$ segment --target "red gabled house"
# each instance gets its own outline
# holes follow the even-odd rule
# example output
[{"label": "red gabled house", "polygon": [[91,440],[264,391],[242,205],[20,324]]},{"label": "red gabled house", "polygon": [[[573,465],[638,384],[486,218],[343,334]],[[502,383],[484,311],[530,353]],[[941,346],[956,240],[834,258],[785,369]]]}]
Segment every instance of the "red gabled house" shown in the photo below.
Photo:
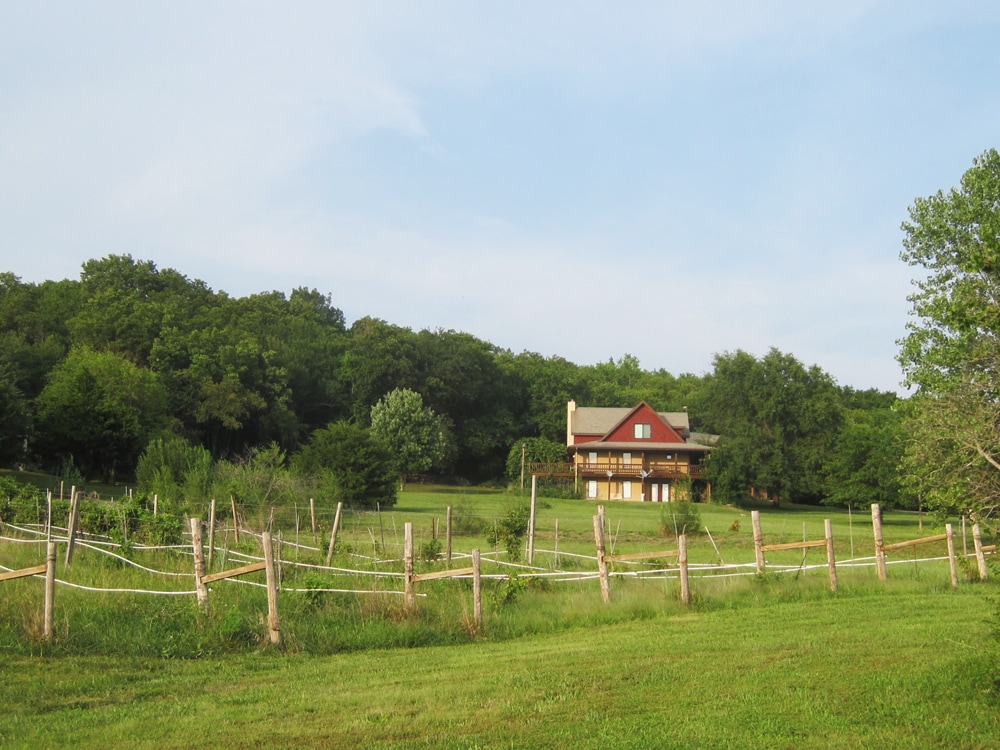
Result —
[{"label": "red gabled house", "polygon": [[575,401],[569,401],[567,411],[567,450],[571,456],[573,473],[578,483],[584,483],[585,497],[601,500],[622,500],[664,502],[690,497],[677,497],[679,486],[689,490],[693,482],[700,482],[709,493],[711,488],[702,482],[702,461],[710,451],[710,447],[692,441],[687,412],[657,412],[645,402],[631,408],[577,407]]}]

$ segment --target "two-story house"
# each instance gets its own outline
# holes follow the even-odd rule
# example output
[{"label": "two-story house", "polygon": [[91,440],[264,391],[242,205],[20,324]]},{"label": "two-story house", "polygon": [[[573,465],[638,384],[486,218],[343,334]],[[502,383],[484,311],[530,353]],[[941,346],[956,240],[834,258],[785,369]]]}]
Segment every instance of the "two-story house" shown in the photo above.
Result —
[{"label": "two-story house", "polygon": [[702,481],[702,461],[710,451],[710,447],[692,441],[687,412],[657,412],[644,402],[632,408],[578,407],[574,401],[569,401],[567,409],[567,450],[571,456],[573,473],[577,481],[585,484],[586,497],[601,500],[622,500],[666,502],[684,497],[675,497],[678,482],[689,489],[694,484],[702,485],[706,494],[711,488]]}]

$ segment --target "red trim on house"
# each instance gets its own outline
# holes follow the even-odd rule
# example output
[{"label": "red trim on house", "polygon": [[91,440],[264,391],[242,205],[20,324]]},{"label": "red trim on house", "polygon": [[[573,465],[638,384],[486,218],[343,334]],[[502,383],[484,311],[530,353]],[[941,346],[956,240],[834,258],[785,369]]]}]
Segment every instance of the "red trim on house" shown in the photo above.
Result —
[{"label": "red trim on house", "polygon": [[[601,442],[628,442],[640,447],[644,444],[655,443],[685,443],[684,438],[672,427],[664,421],[656,411],[643,401],[606,435],[600,438]],[[635,424],[649,424],[651,428],[650,438],[634,438],[634,428]],[[587,441],[575,440],[574,444]]]}]

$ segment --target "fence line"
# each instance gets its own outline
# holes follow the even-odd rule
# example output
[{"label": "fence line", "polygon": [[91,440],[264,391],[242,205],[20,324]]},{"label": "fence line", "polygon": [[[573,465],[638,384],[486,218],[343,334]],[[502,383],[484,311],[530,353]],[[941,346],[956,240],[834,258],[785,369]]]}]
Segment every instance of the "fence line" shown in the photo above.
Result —
[{"label": "fence line", "polygon": [[[243,528],[245,535],[262,541],[264,557],[210,545],[211,552],[221,551],[224,557],[253,563],[219,573],[206,573],[200,537],[202,521],[191,518],[190,545],[128,545],[132,551],[169,551],[196,558],[194,574],[153,569],[110,550],[124,546],[98,534],[82,534],[71,528],[49,526],[43,531],[7,523],[2,528],[40,539],[26,539],[4,535],[0,541],[23,544],[47,544],[54,562],[14,571],[0,564],[0,581],[22,577],[46,579],[46,618],[50,617],[51,599],[48,588],[56,584],[89,593],[165,596],[198,596],[201,606],[207,606],[208,584],[224,580],[268,591],[268,628],[272,644],[282,643],[277,614],[277,593],[302,594],[316,593],[405,596],[408,609],[414,606],[415,598],[428,596],[414,591],[415,583],[447,578],[473,579],[477,628],[482,624],[480,579],[503,581],[516,577],[545,579],[560,583],[600,581],[604,600],[609,601],[608,581],[612,578],[647,580],[681,581],[681,599],[689,604],[688,575],[701,579],[722,579],[760,576],[764,570],[763,552],[804,549],[801,565],[769,565],[773,574],[803,573],[829,568],[832,588],[836,592],[835,566],[829,518],[825,521],[826,539],[764,545],[757,512],[753,511],[756,563],[687,563],[685,535],[678,537],[679,549],[611,555],[604,553],[605,519],[600,505],[594,522],[597,556],[537,549],[532,552],[596,562],[596,571],[569,571],[553,570],[500,559],[502,551],[453,555],[458,559],[473,558],[474,567],[417,574],[414,567],[412,524],[405,523],[404,558],[384,559],[357,554],[350,555],[371,562],[372,567],[403,564],[405,571],[351,569],[284,559],[273,560],[273,548],[280,555],[285,548],[322,555],[322,548],[276,539],[273,546],[270,532],[258,534]],[[875,566],[883,582],[887,566],[949,561],[953,587],[958,585],[956,558],[977,559],[980,580],[987,580],[985,555],[997,553],[996,545],[983,545],[978,524],[973,527],[975,550],[956,556],[951,525],[946,524],[946,533],[888,544],[881,539],[880,513],[877,504],[872,505],[876,555],[840,561],[840,567],[858,568]],[[157,590],[89,586],[55,578],[54,549],[59,542],[67,544],[66,567],[70,566],[73,541],[81,548],[109,556],[143,573],[188,579],[195,578],[194,590]],[[321,571],[335,576],[403,579],[404,589],[361,589],[326,587],[304,588],[280,585],[278,568],[297,568]],[[948,556],[941,556],[888,560],[887,553],[943,541],[948,543]],[[809,548],[828,547],[828,564],[805,564]],[[678,556],[679,567],[639,568],[652,559]],[[479,569],[480,559],[514,572],[482,575]],[[263,570],[267,575],[267,583],[238,579],[240,575]],[[632,570],[609,569],[609,563]],[[52,537],[52,533],[66,531],[67,536]],[[446,562],[451,564],[450,550]]]}]

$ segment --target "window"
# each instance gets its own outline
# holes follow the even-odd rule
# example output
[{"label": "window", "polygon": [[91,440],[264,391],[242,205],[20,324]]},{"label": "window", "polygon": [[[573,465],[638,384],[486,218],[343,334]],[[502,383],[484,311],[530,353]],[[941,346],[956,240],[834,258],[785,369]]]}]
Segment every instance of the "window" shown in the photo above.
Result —
[{"label": "window", "polygon": [[597,498],[598,494],[598,484],[596,480],[592,480],[588,482],[588,498]]},{"label": "window", "polygon": [[634,426],[634,439],[649,439],[651,436],[651,424],[636,423]]},{"label": "window", "polygon": [[631,481],[624,481],[622,487],[622,495],[623,499],[631,499],[632,495],[632,485]]}]

